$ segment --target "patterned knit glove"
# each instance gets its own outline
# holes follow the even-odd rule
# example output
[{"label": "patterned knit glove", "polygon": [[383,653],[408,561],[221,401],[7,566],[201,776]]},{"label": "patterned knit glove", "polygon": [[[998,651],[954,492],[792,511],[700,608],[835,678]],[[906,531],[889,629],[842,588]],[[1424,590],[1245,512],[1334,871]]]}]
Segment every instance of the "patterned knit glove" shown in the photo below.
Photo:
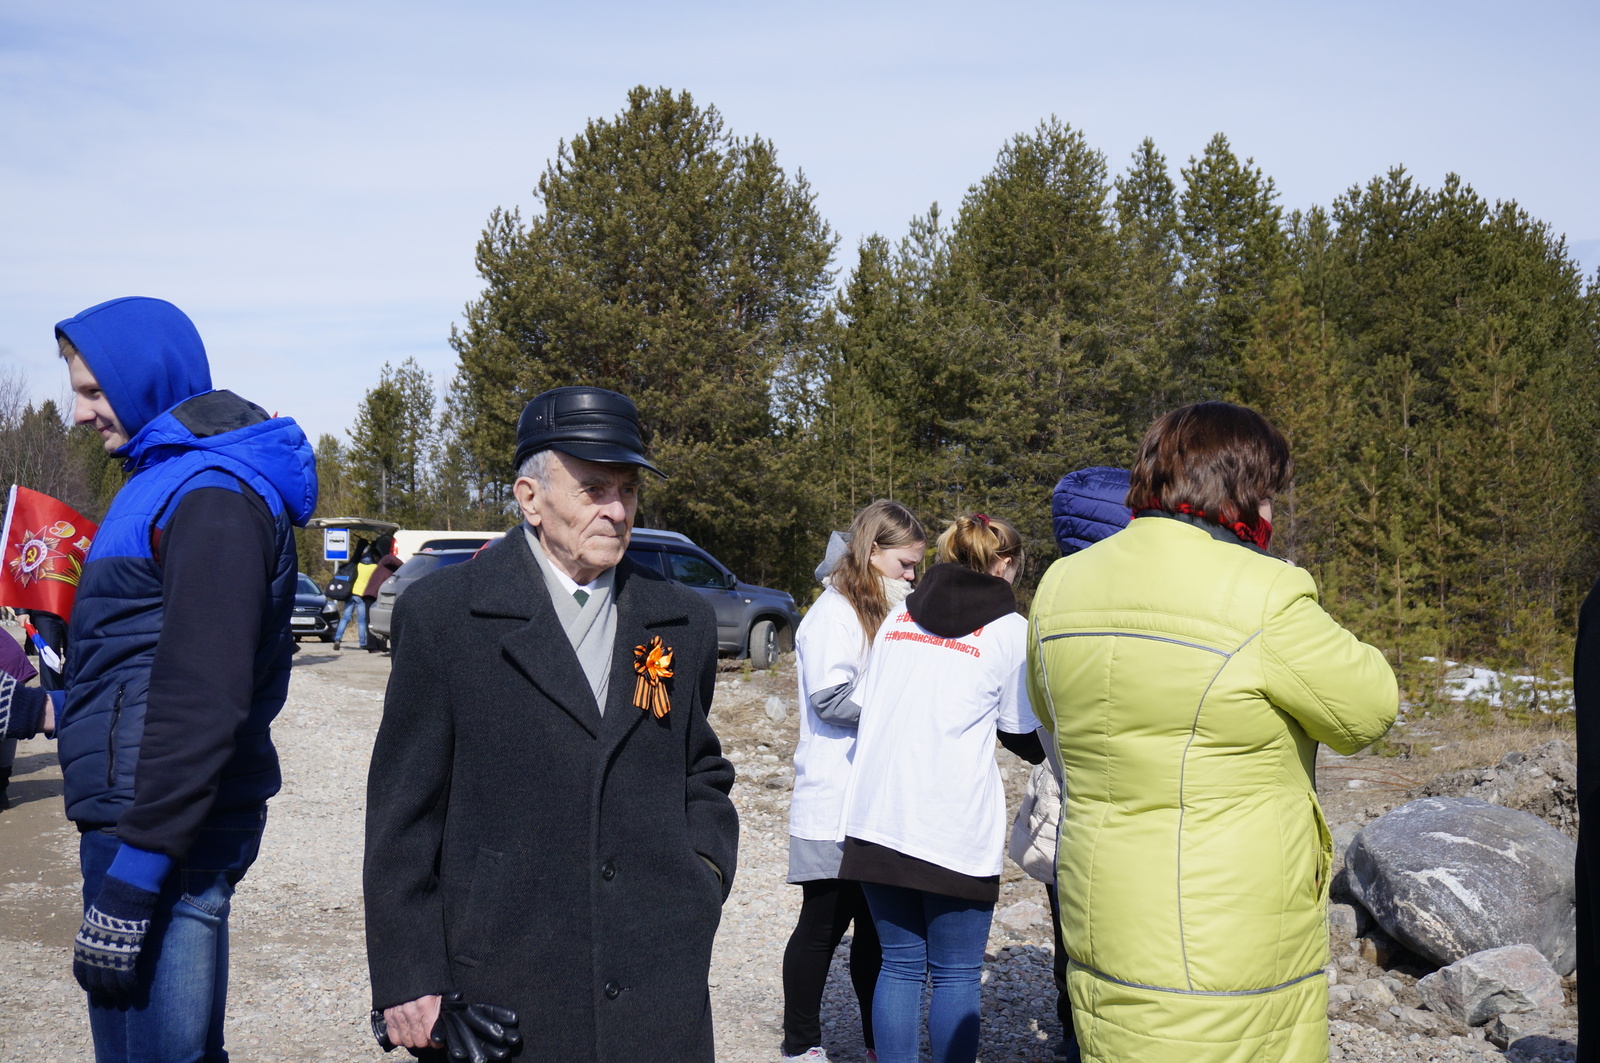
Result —
[{"label": "patterned knit glove", "polygon": [[158,893],[136,887],[108,874],[104,880],[100,894],[86,913],[74,943],[73,973],[80,985],[88,992],[115,999],[129,996],[139,987],[136,965],[158,898]]}]

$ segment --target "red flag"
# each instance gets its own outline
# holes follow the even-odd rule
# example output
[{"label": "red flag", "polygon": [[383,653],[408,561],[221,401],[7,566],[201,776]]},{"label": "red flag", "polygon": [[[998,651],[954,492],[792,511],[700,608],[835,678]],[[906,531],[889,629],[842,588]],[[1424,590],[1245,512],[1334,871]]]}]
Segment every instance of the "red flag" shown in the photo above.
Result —
[{"label": "red flag", "polygon": [[84,561],[98,526],[51,496],[15,485],[11,487],[4,523],[0,532],[0,605],[51,613],[66,620],[70,615]]}]

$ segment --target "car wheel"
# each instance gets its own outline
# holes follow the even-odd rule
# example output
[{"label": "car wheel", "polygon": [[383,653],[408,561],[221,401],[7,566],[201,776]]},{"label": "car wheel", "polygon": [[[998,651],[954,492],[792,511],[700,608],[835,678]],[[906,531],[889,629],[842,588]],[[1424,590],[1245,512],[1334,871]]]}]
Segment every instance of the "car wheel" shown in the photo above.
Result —
[{"label": "car wheel", "polygon": [[769,620],[762,620],[753,625],[750,630],[748,645],[751,667],[758,669],[769,669],[776,663],[778,656],[778,629],[776,624]]},{"label": "car wheel", "polygon": [[318,636],[323,643],[329,643],[333,642],[334,638],[332,631],[327,631]]}]

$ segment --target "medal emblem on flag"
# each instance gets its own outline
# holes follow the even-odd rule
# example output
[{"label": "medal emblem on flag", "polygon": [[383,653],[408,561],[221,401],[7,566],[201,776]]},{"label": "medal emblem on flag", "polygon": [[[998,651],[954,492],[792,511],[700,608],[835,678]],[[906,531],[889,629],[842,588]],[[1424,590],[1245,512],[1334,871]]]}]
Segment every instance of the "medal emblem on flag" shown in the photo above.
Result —
[{"label": "medal emblem on flag", "polygon": [[11,487],[4,523],[0,532],[0,604],[24,610],[47,612],[66,619],[70,613],[86,555],[99,528],[66,505],[47,495],[18,486]]}]

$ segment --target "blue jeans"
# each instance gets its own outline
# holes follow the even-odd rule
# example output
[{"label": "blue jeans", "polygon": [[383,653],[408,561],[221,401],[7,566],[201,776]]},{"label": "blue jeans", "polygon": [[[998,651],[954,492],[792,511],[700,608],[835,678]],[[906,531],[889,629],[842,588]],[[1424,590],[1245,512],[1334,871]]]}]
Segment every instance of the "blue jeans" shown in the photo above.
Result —
[{"label": "blue jeans", "polygon": [[368,605],[365,597],[353,596],[346,601],[333,641],[341,642],[344,634],[353,613],[357,620],[360,647],[365,649],[368,636]]},{"label": "blue jeans", "polygon": [[[228,974],[228,918],[234,887],[258,852],[263,814],[245,814],[209,821],[185,860],[175,865],[163,885],[138,964],[143,988],[131,999],[113,1003],[92,994],[87,1000],[97,1063],[228,1063],[223,1034]],[[85,909],[94,902],[120,843],[110,828],[85,832],[79,841]]]},{"label": "blue jeans", "polygon": [[924,979],[931,974],[932,994],[928,1024],[933,1063],[972,1063],[976,1059],[980,1026],[980,982],[984,953],[992,918],[993,904],[960,899],[902,887],[862,883],[880,940],[883,958],[872,1007],[876,1049],[881,1063],[918,1063],[919,1019]]}]

